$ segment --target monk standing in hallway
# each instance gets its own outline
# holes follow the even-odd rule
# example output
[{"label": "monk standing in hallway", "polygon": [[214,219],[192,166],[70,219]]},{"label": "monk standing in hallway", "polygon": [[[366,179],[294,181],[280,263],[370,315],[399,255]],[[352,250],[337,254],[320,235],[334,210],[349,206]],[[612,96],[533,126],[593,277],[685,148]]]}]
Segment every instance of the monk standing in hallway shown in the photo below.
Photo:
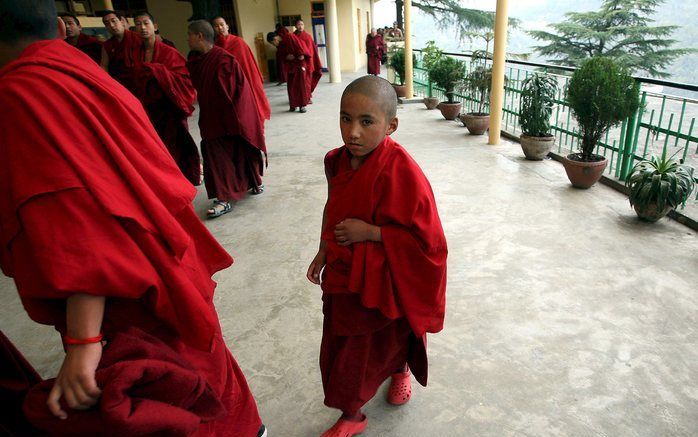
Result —
[{"label": "monk standing in hallway", "polygon": [[430,184],[416,162],[390,136],[398,127],[395,92],[387,80],[368,75],[354,81],[345,88],[341,101],[340,126],[344,146],[330,151],[325,158],[325,171],[328,181],[328,199],[324,209],[319,250],[309,267],[307,277],[312,283],[322,285],[324,321],[320,354],[320,366],[326,406],[342,410],[342,417],[321,437],[348,437],[363,433],[369,420],[360,410],[375,394],[385,380],[391,378],[387,401],[394,405],[404,405],[411,397],[411,371],[423,386],[427,381],[426,333],[439,332],[444,326],[447,246]]},{"label": "monk standing in hallway", "polygon": [[215,44],[215,34],[211,25],[205,20],[198,20],[191,23],[188,30],[188,42],[193,54],[187,63],[194,85],[197,89],[200,108],[199,124],[202,138],[201,148],[203,157],[205,186],[210,199],[216,199],[208,213],[209,218],[219,217],[232,209],[231,201],[239,201],[250,189],[253,195],[263,192],[262,178],[266,148],[264,140],[262,122],[256,111],[254,96],[242,68],[234,56]]},{"label": "monk standing in hallway", "polygon": [[298,107],[300,113],[305,113],[307,109],[306,107],[311,101],[312,92],[317,84],[321,75],[321,71],[315,69],[320,60],[317,60],[317,47],[311,37],[304,30],[304,22],[298,19],[295,25],[297,31],[289,33],[282,37],[286,62],[287,79],[288,83],[287,90],[289,98],[289,103],[290,111],[293,112]]},{"label": "monk standing in hallway", "polygon": [[155,34],[156,22],[150,13],[141,13],[134,17],[136,29],[141,39],[141,45],[133,49],[132,58],[134,62],[133,73],[133,85],[130,89],[141,102],[145,108],[153,125],[185,177],[194,185],[199,185],[201,176],[201,163],[196,145],[188,130],[187,118],[193,113],[196,94],[189,75],[184,57],[175,49],[160,41]]},{"label": "monk standing in hallway", "polygon": [[381,59],[384,54],[384,46],[385,44],[383,38],[377,32],[375,28],[372,28],[370,33],[367,37],[365,42],[367,57],[367,74],[379,75],[381,68]]},{"label": "monk standing in hallway", "polygon": [[[80,52],[62,41],[65,34],[53,0],[0,0],[0,187],[0,263],[3,273],[13,278],[25,308],[32,320],[55,327],[61,334],[67,355],[46,400],[28,411],[34,416],[45,414],[44,430],[56,432],[70,422],[75,428],[61,434],[96,435],[100,432],[83,432],[89,424],[116,434],[134,421],[146,424],[151,433],[188,421],[197,436],[255,437],[265,435],[256,406],[242,373],[225,344],[213,300],[215,285],[210,276],[232,264],[232,259],[205,228],[191,206],[196,190],[184,179],[155,132],[138,100]],[[210,409],[190,411],[186,404],[152,407],[156,400],[130,404],[125,422],[114,421],[114,411],[99,401],[108,394],[97,382],[96,375],[124,331],[140,328],[178,359],[173,363],[195,373],[207,392],[216,395]],[[154,372],[165,367],[161,361],[147,363]],[[201,422],[211,409],[220,414]],[[185,393],[190,401],[198,394]],[[156,410],[170,414],[152,414]]]},{"label": "monk standing in hallway", "polygon": [[112,36],[103,45],[100,65],[114,78],[128,89],[133,89],[133,70],[135,62],[134,57],[140,56],[139,52],[142,42],[138,35],[128,29],[124,15],[113,11],[106,11],[102,18],[103,23],[107,31]]},{"label": "monk standing in hallway", "polygon": [[312,100],[312,94],[317,86],[322,75],[322,64],[319,55],[317,46],[313,38],[309,33],[305,31],[304,23],[302,20],[298,20],[295,24],[296,29],[294,33],[307,47],[307,51],[309,52],[311,57],[308,62],[309,72],[310,78],[309,82],[310,90],[310,97]]},{"label": "monk standing in hallway", "polygon": [[65,24],[66,28],[66,37],[65,41],[89,56],[98,64],[101,62],[102,50],[102,44],[100,40],[92,36],[82,33],[82,28],[79,20],[75,15],[67,13],[62,13],[59,15]]},{"label": "monk standing in hallway", "polygon": [[235,35],[230,34],[228,25],[223,17],[217,17],[212,20],[212,25],[217,35],[215,44],[231,53],[239,63],[252,90],[263,125],[264,120],[270,120],[271,110],[267,97],[264,90],[262,75],[260,71],[250,48],[243,39]]}]

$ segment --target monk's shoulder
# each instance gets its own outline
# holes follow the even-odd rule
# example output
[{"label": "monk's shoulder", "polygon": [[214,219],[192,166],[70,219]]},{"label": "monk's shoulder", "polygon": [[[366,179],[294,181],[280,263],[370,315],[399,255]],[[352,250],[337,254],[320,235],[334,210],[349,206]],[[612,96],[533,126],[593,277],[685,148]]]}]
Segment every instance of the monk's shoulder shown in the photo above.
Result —
[{"label": "monk's shoulder", "polygon": [[345,146],[342,146],[331,150],[325,155],[324,160],[324,165],[325,169],[328,174],[335,174],[337,169],[338,164]]},{"label": "monk's shoulder", "polygon": [[429,184],[427,178],[419,165],[404,147],[396,142],[391,140],[389,147],[388,154],[383,172],[386,176],[397,183],[404,185],[416,184],[417,185]]}]

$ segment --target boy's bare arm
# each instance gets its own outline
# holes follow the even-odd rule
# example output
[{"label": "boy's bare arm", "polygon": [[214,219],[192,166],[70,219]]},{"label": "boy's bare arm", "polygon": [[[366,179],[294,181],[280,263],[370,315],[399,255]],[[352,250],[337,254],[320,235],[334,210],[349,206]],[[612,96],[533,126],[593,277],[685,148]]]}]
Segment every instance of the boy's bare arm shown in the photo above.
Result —
[{"label": "boy's bare arm", "polygon": [[309,266],[306,276],[309,281],[317,285],[320,285],[320,274],[326,263],[326,254],[325,254],[327,242],[322,239],[322,233],[325,228],[327,217],[327,204],[329,201],[329,176],[326,172],[326,176],[328,181],[328,199],[323,209],[322,223],[321,230],[321,234],[318,252]]},{"label": "boy's bare arm", "polygon": [[365,241],[382,242],[381,228],[378,226],[370,224],[362,220],[353,218],[348,218],[339,223],[335,228],[335,236],[339,245],[346,246],[356,243]]},{"label": "boy's bare arm", "polygon": [[[67,345],[66,356],[47,401],[48,409],[57,417],[63,419],[67,418],[67,414],[60,406],[59,401],[62,396],[70,408],[77,409],[86,409],[97,403],[101,392],[97,385],[95,378],[95,373],[102,355],[102,342],[81,345]],[[75,294],[67,299],[66,312],[67,336],[78,339],[85,339],[100,336],[105,304],[105,297],[82,294]]]}]

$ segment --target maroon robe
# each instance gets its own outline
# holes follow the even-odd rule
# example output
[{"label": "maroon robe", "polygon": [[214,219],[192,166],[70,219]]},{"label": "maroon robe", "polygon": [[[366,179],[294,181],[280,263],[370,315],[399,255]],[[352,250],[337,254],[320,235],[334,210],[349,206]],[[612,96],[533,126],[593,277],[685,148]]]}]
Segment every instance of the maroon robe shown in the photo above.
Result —
[{"label": "maroon robe", "polygon": [[303,43],[306,47],[306,52],[310,54],[310,58],[307,63],[308,71],[310,77],[308,84],[311,97],[322,75],[322,64],[319,55],[317,46],[311,35],[307,32],[303,31],[304,32],[293,32]]},{"label": "maroon robe", "polygon": [[[359,170],[353,170],[350,163],[351,155],[346,146],[333,150],[324,158],[330,189],[322,238],[326,243],[326,264],[322,276],[324,324],[320,360],[326,405],[353,413],[373,397],[384,380],[408,363],[417,380],[424,386],[427,380],[426,334],[440,331],[444,325],[447,246],[430,185],[420,168],[401,146],[388,137],[368,156]],[[363,242],[341,247],[335,240],[334,231],[337,224],[347,218],[356,218],[381,227],[382,242]]]},{"label": "maroon robe", "polygon": [[42,380],[33,368],[5,335],[0,330],[0,435],[12,437],[31,436],[37,433],[31,426],[23,414],[21,406],[28,391]]},{"label": "maroon robe", "polygon": [[101,61],[102,51],[102,42],[98,39],[92,36],[87,35],[83,33],[80,33],[77,40],[75,47],[92,58],[99,65]]},{"label": "maroon robe", "polygon": [[196,96],[183,56],[175,49],[156,39],[151,62],[144,62],[142,56],[145,50],[139,49],[140,58],[135,58],[134,84],[131,90],[139,99],[145,108],[153,125],[185,177],[194,185],[199,185],[201,176],[201,162],[197,147],[189,132],[187,120],[194,110],[193,104]]},{"label": "maroon robe", "polygon": [[[299,37],[294,33],[289,33],[284,36],[285,52],[287,56],[292,54],[293,60],[286,59],[287,81],[287,90],[289,98],[289,106],[292,108],[308,106],[311,96],[311,81],[312,79],[310,71],[312,58],[312,52],[310,47]],[[298,59],[302,55],[304,59]]]},{"label": "maroon robe", "polygon": [[106,52],[108,60],[108,73],[128,89],[133,90],[135,86],[134,79],[134,68],[137,60],[141,58],[142,38],[136,33],[126,29],[120,42],[114,35],[108,40],[104,42],[103,47]]},{"label": "maroon robe", "polygon": [[281,37],[276,53],[277,79],[279,83],[287,83],[287,68],[285,59],[287,54],[286,48],[286,44],[284,41],[285,36],[290,32],[284,26],[277,31],[277,35]]},{"label": "maroon robe", "polygon": [[369,34],[366,39],[367,65],[367,73],[370,74],[379,75],[381,70],[381,59],[384,53],[384,43],[383,39],[379,34],[373,37]]},{"label": "maroon robe", "polygon": [[249,189],[261,187],[264,162],[262,154],[266,154],[266,149],[261,121],[256,110],[256,103],[252,90],[240,65],[232,54],[215,45],[208,53],[190,58],[187,65],[191,73],[193,83],[197,91],[200,109],[199,123],[202,139],[201,148],[204,161],[204,179],[208,197],[226,201],[241,199]]},{"label": "maroon robe", "polygon": [[240,370],[224,342],[213,300],[215,284],[210,276],[233,263],[231,258],[209,233],[191,206],[197,191],[182,176],[137,99],[85,56],[76,56],[76,49],[61,41],[39,41],[28,46],[17,59],[0,70],[0,185],[7,188],[0,191],[0,269],[14,279],[24,307],[32,319],[65,332],[65,300],[77,292],[107,297],[102,330],[107,339],[130,328],[137,328],[163,341],[207,381],[227,411],[224,417],[199,425],[198,435],[247,437],[255,435],[261,423],[253,397]]}]

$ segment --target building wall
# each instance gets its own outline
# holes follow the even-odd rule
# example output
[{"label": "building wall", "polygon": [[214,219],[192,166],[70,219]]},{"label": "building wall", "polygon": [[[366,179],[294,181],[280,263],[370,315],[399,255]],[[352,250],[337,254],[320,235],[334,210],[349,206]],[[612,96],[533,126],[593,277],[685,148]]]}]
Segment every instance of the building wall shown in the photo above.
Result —
[{"label": "building wall", "polygon": [[305,24],[306,29],[312,36],[312,31],[311,27],[312,23],[311,16],[311,0],[279,0],[279,15],[300,15]]},{"label": "building wall", "polygon": [[[370,26],[373,18],[370,16],[371,4],[370,0],[337,0],[338,24],[338,29],[340,37],[341,71],[356,71],[366,67],[367,60],[365,50],[365,39],[370,29]],[[369,24],[367,21],[367,11],[369,14]]]},{"label": "building wall", "polygon": [[148,10],[156,19],[161,36],[174,42],[181,54],[186,57],[189,50],[187,42],[187,20],[193,15],[191,3],[172,0],[147,0]]},{"label": "building wall", "polygon": [[260,62],[255,44],[255,37],[261,32],[265,47],[265,52],[269,52],[266,41],[266,34],[275,30],[275,0],[236,0],[236,15],[238,20],[237,27],[241,36],[246,42],[251,49],[258,62]]}]

